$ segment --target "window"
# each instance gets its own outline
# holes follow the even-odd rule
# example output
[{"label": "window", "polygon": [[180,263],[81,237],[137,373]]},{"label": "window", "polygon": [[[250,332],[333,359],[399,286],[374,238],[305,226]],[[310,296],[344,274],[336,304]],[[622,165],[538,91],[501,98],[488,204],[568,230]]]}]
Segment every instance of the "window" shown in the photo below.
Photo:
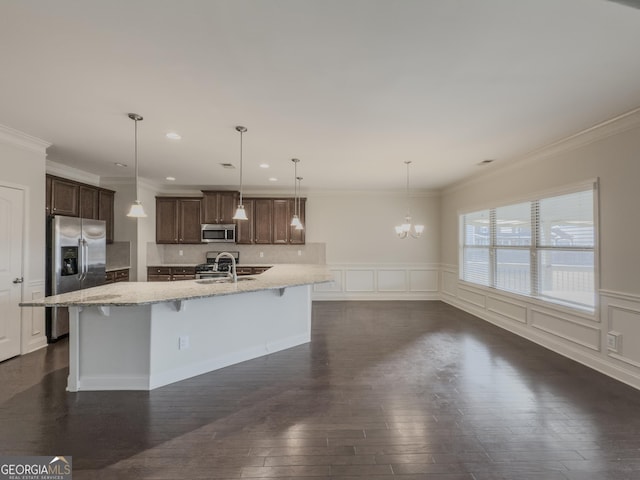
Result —
[{"label": "window", "polygon": [[465,214],[460,216],[461,280],[565,305],[593,310],[595,305],[595,245],[594,196],[595,188],[579,191]]}]

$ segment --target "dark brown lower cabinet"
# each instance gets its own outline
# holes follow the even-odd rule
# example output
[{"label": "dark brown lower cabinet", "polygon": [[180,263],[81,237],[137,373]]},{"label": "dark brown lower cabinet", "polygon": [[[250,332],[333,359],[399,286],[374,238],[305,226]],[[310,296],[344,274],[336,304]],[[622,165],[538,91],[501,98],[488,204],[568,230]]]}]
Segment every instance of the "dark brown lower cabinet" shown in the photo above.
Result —
[{"label": "dark brown lower cabinet", "polygon": [[129,281],[129,269],[120,269],[118,270],[114,270],[106,272],[105,279],[105,284],[120,282],[124,282]]},{"label": "dark brown lower cabinet", "polygon": [[158,266],[151,266],[147,268],[147,280],[151,282],[170,281],[187,280],[195,279],[195,267],[187,266],[176,266],[172,267]]}]

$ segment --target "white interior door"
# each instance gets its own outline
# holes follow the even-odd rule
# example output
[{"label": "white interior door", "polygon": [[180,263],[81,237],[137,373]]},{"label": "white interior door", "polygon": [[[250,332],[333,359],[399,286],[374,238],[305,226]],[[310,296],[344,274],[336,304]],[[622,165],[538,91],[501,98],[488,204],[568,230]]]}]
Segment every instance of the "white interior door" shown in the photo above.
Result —
[{"label": "white interior door", "polygon": [[20,304],[22,293],[22,261],[24,208],[23,191],[15,188],[0,186],[0,361],[20,354],[21,312]]}]

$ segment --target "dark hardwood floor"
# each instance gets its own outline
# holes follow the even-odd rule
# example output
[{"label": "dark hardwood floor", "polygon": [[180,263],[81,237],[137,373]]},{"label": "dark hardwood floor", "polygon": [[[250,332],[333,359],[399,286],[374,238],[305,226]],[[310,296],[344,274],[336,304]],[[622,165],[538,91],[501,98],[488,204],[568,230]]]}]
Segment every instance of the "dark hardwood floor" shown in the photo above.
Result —
[{"label": "dark hardwood floor", "polygon": [[65,392],[67,369],[67,342],[63,341],[35,353],[0,363],[0,455],[72,455],[75,479],[221,479],[258,478],[487,480],[607,480],[640,478],[640,392],[440,302],[320,302],[313,305],[313,342],[148,392]]}]

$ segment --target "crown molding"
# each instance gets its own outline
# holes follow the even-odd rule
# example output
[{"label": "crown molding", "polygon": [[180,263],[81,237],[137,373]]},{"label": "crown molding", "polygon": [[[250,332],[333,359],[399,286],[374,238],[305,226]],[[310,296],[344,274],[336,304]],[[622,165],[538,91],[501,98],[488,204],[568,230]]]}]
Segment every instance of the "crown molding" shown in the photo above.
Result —
[{"label": "crown molding", "polygon": [[46,160],[45,165],[47,175],[48,174],[58,176],[83,183],[99,186],[100,184],[100,177],[94,174],[50,160]]},{"label": "crown molding", "polygon": [[0,143],[11,145],[45,155],[46,155],[46,149],[51,146],[51,143],[25,133],[0,124]]},{"label": "crown molding", "polygon": [[446,194],[455,192],[461,189],[484,181],[494,176],[530,163],[534,163],[546,158],[583,147],[606,138],[640,127],[640,106],[623,114],[597,124],[591,127],[515,158],[507,159],[503,166],[497,165],[492,170],[482,174],[473,175],[444,188],[441,193]]}]

